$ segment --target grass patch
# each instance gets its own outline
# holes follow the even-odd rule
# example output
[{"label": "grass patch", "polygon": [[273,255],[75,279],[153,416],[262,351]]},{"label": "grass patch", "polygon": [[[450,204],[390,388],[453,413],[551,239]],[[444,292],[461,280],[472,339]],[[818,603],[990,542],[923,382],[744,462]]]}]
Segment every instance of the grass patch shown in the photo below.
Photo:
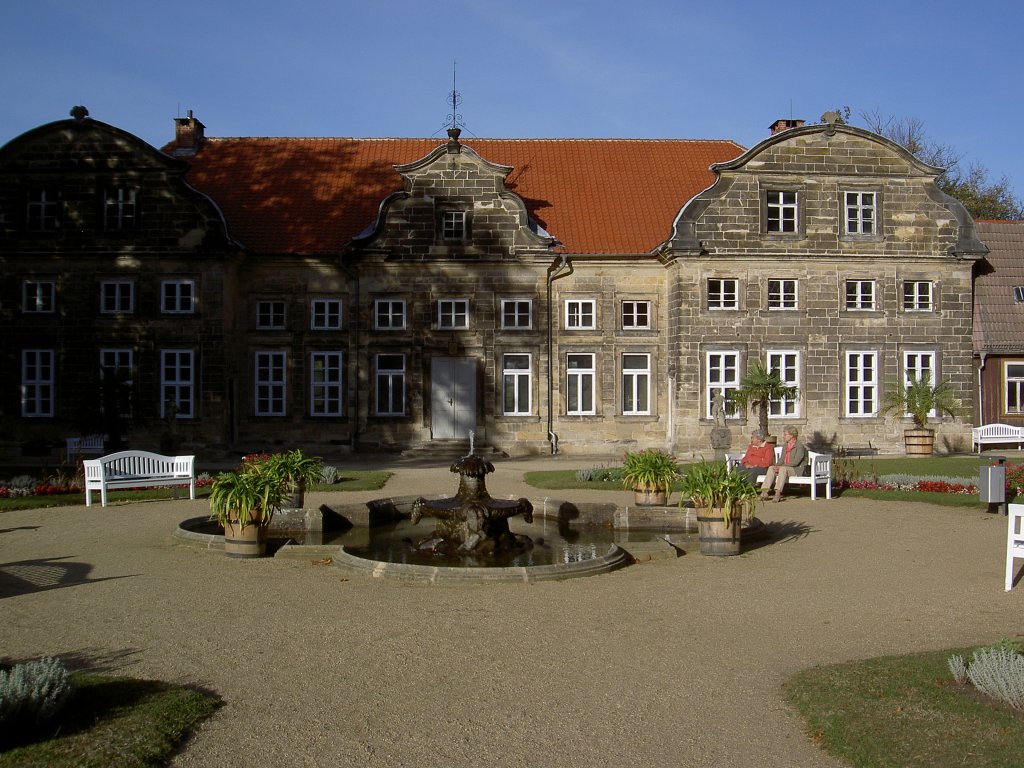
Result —
[{"label": "grass patch", "polygon": [[808,723],[812,739],[833,755],[858,768],[905,768],[963,765],[979,768],[1020,767],[1024,748],[1024,721],[1022,715],[977,696],[970,688],[954,685],[946,661],[953,652],[969,655],[970,651],[953,650],[896,657],[887,657],[811,669],[797,674],[784,686],[787,696]]},{"label": "grass patch", "polygon": [[393,473],[385,470],[354,470],[340,469],[335,483],[330,485],[318,484],[314,485],[312,490],[329,492],[334,491],[341,491],[345,492],[378,490],[384,487],[388,480],[392,477]]},{"label": "grass patch", "polygon": [[215,697],[189,688],[161,682],[104,676],[86,673],[74,673],[72,677],[78,689],[60,717],[56,733],[46,735],[38,740],[0,752],[0,768],[43,766],[50,768],[107,768],[115,765],[121,768],[136,768],[165,765],[198,724],[212,715],[220,703]]}]

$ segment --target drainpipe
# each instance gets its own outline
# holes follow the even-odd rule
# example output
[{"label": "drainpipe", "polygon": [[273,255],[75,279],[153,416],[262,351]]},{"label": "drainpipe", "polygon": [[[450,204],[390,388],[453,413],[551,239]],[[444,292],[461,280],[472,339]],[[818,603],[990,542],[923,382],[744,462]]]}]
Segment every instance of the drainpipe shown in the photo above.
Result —
[{"label": "drainpipe", "polygon": [[978,417],[977,426],[984,426],[984,416],[983,405],[984,401],[983,392],[983,375],[986,359],[986,352],[982,351],[980,354],[980,363],[978,371]]},{"label": "drainpipe", "polygon": [[354,301],[350,302],[353,320],[352,333],[353,342],[352,349],[353,380],[356,385],[350,389],[354,394],[353,408],[354,412],[351,416],[350,450],[354,453],[357,449],[360,423],[359,394],[364,388],[360,386],[361,357],[360,342],[360,313],[361,309],[360,292],[360,274],[358,269],[344,265],[344,253],[339,259],[339,266],[342,272],[351,279],[354,284]]},{"label": "drainpipe", "polygon": [[553,373],[554,369],[553,350],[553,326],[552,283],[557,279],[571,275],[574,271],[566,253],[559,254],[560,262],[554,262],[547,268],[547,353],[548,361],[547,400],[548,415],[547,419],[548,437],[551,447],[551,455],[556,455],[558,451],[558,438],[553,429],[554,414],[553,397]]}]

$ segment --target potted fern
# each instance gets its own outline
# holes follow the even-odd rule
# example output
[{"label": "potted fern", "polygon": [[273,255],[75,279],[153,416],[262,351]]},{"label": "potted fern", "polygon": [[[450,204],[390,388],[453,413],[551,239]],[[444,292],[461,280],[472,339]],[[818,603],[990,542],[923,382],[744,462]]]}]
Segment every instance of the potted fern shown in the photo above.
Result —
[{"label": "potted fern", "polygon": [[946,415],[955,418],[963,414],[964,408],[958,399],[954,396],[951,384],[947,380],[933,385],[929,373],[925,371],[922,376],[903,384],[890,383],[883,399],[883,411],[897,419],[908,416],[912,419],[913,427],[904,431],[905,451],[907,455],[931,456],[934,449],[935,430],[927,426],[930,418]]},{"label": "potted fern", "polygon": [[322,458],[305,455],[299,448],[270,456],[268,460],[273,464],[274,468],[287,482],[286,496],[281,506],[288,509],[301,509],[304,504],[304,493],[307,488],[321,481],[323,473]]},{"label": "potted fern", "polygon": [[209,498],[212,517],[224,528],[225,555],[237,558],[262,557],[266,552],[266,531],[275,511],[280,508],[290,486],[290,482],[270,456],[246,460],[240,470],[220,473],[213,481]]},{"label": "potted fern", "polygon": [[672,455],[656,449],[647,449],[636,452],[626,452],[623,469],[623,483],[625,487],[633,490],[637,505],[663,505],[667,503],[670,485],[679,475],[679,465]]},{"label": "potted fern", "polygon": [[709,463],[703,460],[698,464],[689,465],[681,477],[679,505],[681,509],[687,500],[692,502],[697,512],[700,552],[705,555],[726,556],[740,554],[741,525],[744,517],[752,517],[759,490],[742,472],[730,472],[726,463]]},{"label": "potted fern", "polygon": [[744,413],[748,408],[755,411],[759,427],[770,443],[776,441],[774,437],[769,436],[768,425],[768,411],[770,402],[774,400],[792,399],[798,396],[798,388],[783,381],[777,369],[768,370],[760,361],[755,361],[742,378],[739,388],[733,391],[732,396],[737,408]]}]

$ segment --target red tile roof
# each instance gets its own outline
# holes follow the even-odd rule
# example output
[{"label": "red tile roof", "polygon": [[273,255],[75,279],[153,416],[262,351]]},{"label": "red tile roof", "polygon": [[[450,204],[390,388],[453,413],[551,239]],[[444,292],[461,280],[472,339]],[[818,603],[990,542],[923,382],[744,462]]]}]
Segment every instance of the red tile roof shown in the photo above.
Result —
[{"label": "red tile roof", "polygon": [[[382,199],[403,187],[392,165],[414,162],[445,142],[437,139],[263,138],[208,138],[191,162],[188,182],[214,199],[224,212],[231,234],[246,247],[257,252],[336,253],[375,220]],[[572,253],[641,253],[650,251],[670,236],[673,221],[682,205],[715,181],[709,165],[737,157],[744,149],[732,141],[700,140],[463,139],[463,143],[491,162],[514,167],[506,181],[510,189],[523,198],[532,217]]]},{"label": "red tile roof", "polygon": [[978,237],[991,249],[985,258],[992,270],[980,267],[975,281],[974,312],[974,347],[977,352],[1024,354],[1024,303],[1015,302],[1013,292],[1014,286],[1024,286],[1024,221],[977,221],[976,226]]}]

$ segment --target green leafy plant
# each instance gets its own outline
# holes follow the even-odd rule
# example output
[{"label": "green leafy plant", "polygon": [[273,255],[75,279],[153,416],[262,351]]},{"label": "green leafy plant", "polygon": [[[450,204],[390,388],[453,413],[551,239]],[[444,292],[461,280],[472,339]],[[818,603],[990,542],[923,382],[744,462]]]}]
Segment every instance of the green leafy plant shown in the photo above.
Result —
[{"label": "green leafy plant", "polygon": [[758,424],[764,435],[768,435],[768,407],[771,400],[791,399],[796,398],[799,391],[796,386],[787,384],[776,369],[768,370],[761,361],[756,361],[746,372],[740,382],[740,386],[732,392],[733,400],[740,411],[754,410],[757,416]]},{"label": "green leafy plant", "polygon": [[663,451],[655,449],[647,449],[636,452],[627,452],[624,459],[622,475],[622,481],[624,486],[631,489],[650,490],[662,490],[668,492],[670,484],[679,476],[679,466],[675,457]]},{"label": "green leafy plant", "polygon": [[210,495],[211,517],[223,525],[236,522],[243,528],[249,524],[262,525],[268,524],[288,493],[292,482],[273,457],[245,461],[241,470],[221,473],[213,480]]},{"label": "green leafy plant", "polygon": [[909,414],[913,420],[915,428],[921,429],[926,427],[931,416],[940,416],[960,417],[965,411],[960,401],[954,396],[952,386],[947,380],[933,385],[929,373],[925,372],[920,378],[915,378],[908,383],[902,384],[893,382],[888,385],[883,400],[883,411],[897,419]]},{"label": "green leafy plant", "polygon": [[63,662],[54,658],[45,658],[16,665],[9,670],[0,670],[0,731],[11,733],[24,728],[32,728],[56,717],[68,702],[74,691],[69,672]]},{"label": "green leafy plant", "polygon": [[726,525],[730,524],[733,514],[751,514],[759,493],[758,487],[740,472],[730,472],[725,463],[710,463],[702,460],[699,464],[690,465],[683,474],[679,487],[681,507],[688,498],[697,508],[721,510]]},{"label": "green leafy plant", "polygon": [[290,490],[300,485],[304,487],[311,486],[321,481],[323,471],[322,458],[307,456],[299,449],[294,449],[283,453],[273,454],[265,459],[246,462],[243,469],[248,472],[271,473],[276,475],[287,484],[286,490]]}]

